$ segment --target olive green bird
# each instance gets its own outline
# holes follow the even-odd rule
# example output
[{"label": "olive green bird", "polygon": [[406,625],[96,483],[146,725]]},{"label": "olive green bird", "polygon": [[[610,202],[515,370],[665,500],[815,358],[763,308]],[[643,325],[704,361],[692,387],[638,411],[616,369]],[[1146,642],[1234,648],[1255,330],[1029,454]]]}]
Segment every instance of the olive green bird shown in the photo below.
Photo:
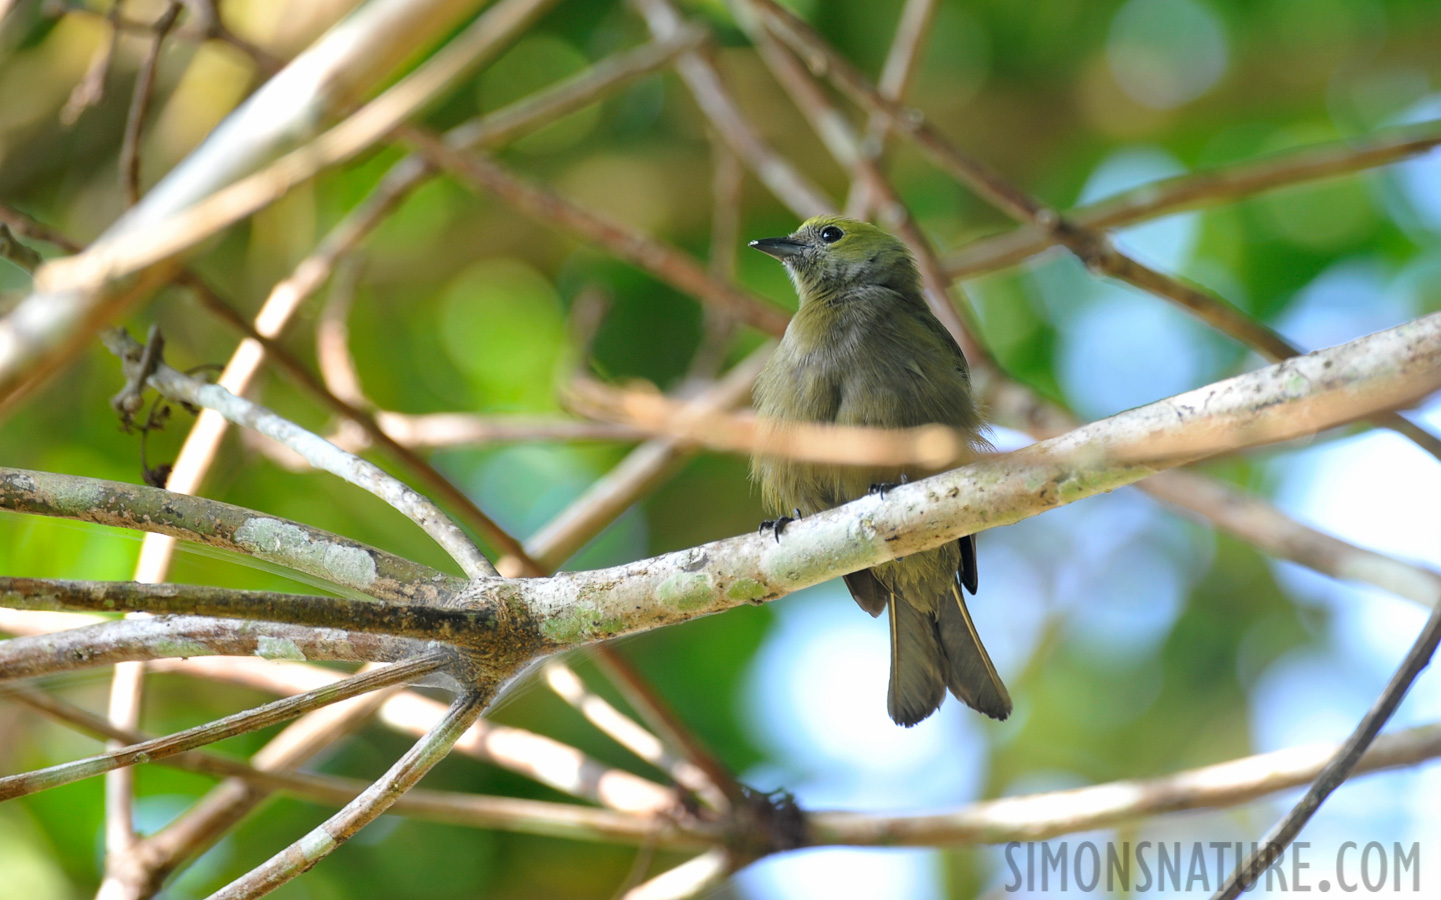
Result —
[{"label": "olive green bird", "polygon": [[[869,224],[832,215],[810,218],[789,236],[752,241],[749,245],[783,262],[801,302],[779,345],[759,376],[754,391],[755,410],[760,418],[904,429],[938,422],[962,431],[978,453],[990,446],[981,435],[984,425],[971,389],[967,362],[955,341],[926,306],[915,261],[900,240]],[[991,717],[1005,719],[1012,703],[974,627],[960,588],[975,594],[977,586],[976,543],[973,534],[941,547],[844,576],[852,597],[874,617],[889,608],[891,655],[888,712],[893,721],[908,728],[929,716],[941,704],[947,688],[962,702]],[[791,520],[782,513],[814,514],[928,472],[916,469],[838,466],[757,455],[752,462],[752,478],[759,483],[766,507],[782,518],[761,525],[779,531]]]}]

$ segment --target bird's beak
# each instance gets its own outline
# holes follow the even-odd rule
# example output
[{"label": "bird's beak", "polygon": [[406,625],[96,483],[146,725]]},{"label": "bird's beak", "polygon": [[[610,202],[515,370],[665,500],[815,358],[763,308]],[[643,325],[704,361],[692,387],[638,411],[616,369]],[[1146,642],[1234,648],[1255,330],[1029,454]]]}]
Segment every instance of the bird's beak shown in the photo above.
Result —
[{"label": "bird's beak", "polygon": [[788,238],[768,238],[750,241],[749,246],[782,261],[800,254],[806,249],[807,245]]}]

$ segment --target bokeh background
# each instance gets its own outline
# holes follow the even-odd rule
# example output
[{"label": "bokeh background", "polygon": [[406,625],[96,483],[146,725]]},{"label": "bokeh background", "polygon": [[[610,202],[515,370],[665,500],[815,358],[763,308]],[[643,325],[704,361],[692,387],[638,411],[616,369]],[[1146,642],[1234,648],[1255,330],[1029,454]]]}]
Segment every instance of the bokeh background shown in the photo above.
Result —
[{"label": "bokeh background", "polygon": [[[972,611],[1017,704],[1010,722],[988,722],[950,702],[922,726],[902,731],[885,718],[886,632],[833,584],[621,642],[688,724],[753,787],[791,790],[805,808],[938,811],[983,798],[1159,774],[1311,741],[1341,741],[1379,692],[1423,621],[1423,610],[1377,591],[1334,583],[1181,518],[1134,491],[1119,491],[980,536],[982,587]],[[1441,117],[1441,6],[1430,0],[946,0],[938,9],[909,99],[959,143],[1060,208],[1160,178]],[[584,362],[603,378],[677,386],[703,338],[703,312],[693,300],[587,246],[441,177],[418,191],[360,247],[349,336],[367,394],[385,409],[559,415],[558,386],[579,360],[570,314],[579,295],[598,290],[609,304]],[[1325,347],[1441,308],[1441,154],[1125,229],[1119,243],[1143,260],[1206,285],[1305,347]],[[981,338],[1009,374],[1092,419],[1255,367],[1260,360],[1155,298],[1090,276],[1073,259],[1054,253],[963,285],[979,312]],[[58,114],[108,32],[103,20],[19,0],[0,28],[0,201],[88,242],[123,210],[116,157],[142,42],[123,38],[104,100],[67,126]],[[664,72],[500,151],[502,160],[564,193],[704,258],[710,252],[712,151],[703,119],[681,81]],[[611,897],[633,868],[635,849],[385,818],[276,897]],[[1441,465],[1396,435],[1352,429],[1204,467],[1324,531],[1408,559],[1441,567]],[[1000,896],[1009,877],[999,848],[944,850],[816,850],[772,858],[743,871],[716,896],[918,898]],[[117,364],[97,346],[0,425],[3,464],[138,482],[138,440],[119,431],[106,401],[121,386]],[[207,245],[195,266],[250,311],[402,153],[389,148],[319,178]],[[751,530],[762,515],[743,459],[702,453],[567,563],[569,569],[613,564]],[[44,900],[88,896],[99,882],[103,788],[93,780],[0,806],[0,895]],[[283,468],[250,439],[231,435],[207,495],[313,524],[445,568],[448,562],[410,525],[369,497],[324,476]],[[426,115],[438,127],[494,109],[649,36],[625,3],[564,0],[537,27]],[[529,535],[623,457],[624,444],[528,442],[437,451],[434,461],[513,534]],[[1423,886],[1441,890],[1441,773],[1425,767],[1356,779],[1335,795],[1303,836],[1322,874],[1342,841],[1420,842]],[[256,82],[254,65],[231,47],[171,40],[161,60],[156,104],[142,146],[147,186],[186,155]],[[717,1],[682,5],[717,32],[719,70],[765,137],[838,199],[848,183]],[[140,541],[114,530],[0,514],[0,573],[50,577],[130,579]],[[887,167],[925,232],[944,250],[1008,226],[1004,218],[901,146]],[[284,798],[268,805],[175,882],[166,897],[203,897],[327,815],[317,806]],[[1253,841],[1295,797],[1291,792],[1229,811],[1177,815],[1068,840]],[[228,0],[221,9],[232,30],[279,56],[293,54],[344,11],[345,3]],[[127,318],[133,332],[161,322],[177,366],[224,361],[236,340],[182,292],[167,289]],[[900,4],[840,0],[791,4],[869,73],[884,60]],[[617,766],[646,771],[543,687],[522,686],[493,717],[553,736]],[[11,772],[92,753],[95,745],[0,698],[0,770]],[[156,675],[143,722],[153,732],[177,729],[266,699],[253,693]],[[151,766],[139,773],[141,828],[156,829],[210,785],[200,777]],[[428,786],[558,800],[550,791],[502,770],[452,758],[426,781]],[[173,580],[283,590],[310,588],[227,558],[182,553]],[[325,772],[374,776],[407,746],[405,738],[371,727],[321,763]],[[745,239],[789,232],[794,217],[747,177],[741,231]],[[790,307],[793,292],[772,259],[740,251],[737,280]],[[263,402],[320,431],[330,420],[277,376],[262,379]],[[1394,726],[1441,720],[1441,679],[1423,673]],[[100,672],[51,682],[69,700],[102,709],[109,682]],[[0,309],[28,290],[26,274],[0,261]],[[151,461],[176,453],[184,415],[150,443]],[[313,329],[305,322],[287,343],[313,359]],[[130,0],[125,14],[148,22],[164,4]],[[727,351],[736,360],[762,339],[742,330]],[[582,656],[576,666],[604,694],[606,682]],[[1441,405],[1419,416],[1441,429]],[[1003,449],[1027,439],[998,430]],[[253,751],[263,733],[229,745]]]}]

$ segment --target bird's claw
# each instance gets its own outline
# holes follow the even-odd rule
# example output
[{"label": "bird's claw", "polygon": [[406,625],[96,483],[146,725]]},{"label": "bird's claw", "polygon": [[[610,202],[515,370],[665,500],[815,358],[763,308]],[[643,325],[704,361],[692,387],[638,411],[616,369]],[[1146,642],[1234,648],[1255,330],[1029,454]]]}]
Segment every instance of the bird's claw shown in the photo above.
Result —
[{"label": "bird's claw", "polygon": [[768,529],[771,530],[777,543],[779,543],[782,531],[792,522],[802,517],[799,508],[793,510],[794,516],[781,516],[775,519],[765,520],[760,523],[757,533],[761,534],[765,533]]},{"label": "bird's claw", "polygon": [[875,483],[871,485],[868,491],[868,495],[878,495],[884,500],[888,491],[898,486],[908,483],[909,479],[907,475],[902,473],[899,477],[897,482],[884,483]]}]

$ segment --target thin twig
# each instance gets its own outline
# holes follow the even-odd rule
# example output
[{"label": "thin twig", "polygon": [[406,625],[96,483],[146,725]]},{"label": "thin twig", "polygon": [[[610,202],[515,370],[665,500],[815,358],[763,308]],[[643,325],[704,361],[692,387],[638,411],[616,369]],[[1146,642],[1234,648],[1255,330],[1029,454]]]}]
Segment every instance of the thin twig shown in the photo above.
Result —
[{"label": "thin twig", "polygon": [[325,386],[333,395],[353,407],[364,408],[371,405],[363,390],[358,369],[349,349],[349,319],[362,266],[355,256],[350,256],[339,266],[332,284],[328,300],[324,305],[315,325],[317,363]]},{"label": "thin twig", "polygon": [[129,204],[133,205],[140,200],[140,143],[153,94],[159,60],[165,39],[175,25],[184,4],[179,0],[170,0],[166,9],[153,25],[151,42],[142,61],[135,83],[120,153],[120,167],[122,188]]},{"label": "thin twig", "polygon": [[[877,815],[868,813],[817,811],[808,815],[812,839],[820,845],[885,846],[958,846],[1044,840],[1064,834],[1093,831],[1172,812],[1233,807],[1311,782],[1323,769],[1338,747],[1324,744],[1293,747],[1151,778],[1116,781],[1061,791],[1014,796],[978,802],[938,814]],[[1415,764],[1441,756],[1441,725],[1432,724],[1381,736],[1362,759],[1357,771],[1372,772]]]},{"label": "thin twig", "polygon": [[450,659],[444,654],[431,654],[414,660],[395,664],[369,674],[356,676],[335,684],[280,700],[200,726],[96,756],[16,775],[0,777],[0,801],[30,794],[97,775],[118,767],[147,762],[276,724],[322,706],[394,684],[412,681],[440,668]]},{"label": "thin twig", "polygon": [[[546,571],[554,570],[642,496],[668,476],[691,451],[683,442],[667,437],[648,441],[635,449],[603,478],[596,481],[568,507],[540,528],[526,543],[527,553]],[[747,400],[753,381],[774,347],[768,343],[735,366],[713,386],[694,398],[695,409],[725,410]]]},{"label": "thin twig", "polygon": [[1441,605],[1432,611],[1425,625],[1382,693],[1351,735],[1333,754],[1301,800],[1262,838],[1259,845],[1232,874],[1225,885],[1214,894],[1213,900],[1233,900],[1256,881],[1257,877],[1283,853],[1333,791],[1349,777],[1423,669],[1429,665],[1441,638]]},{"label": "thin twig", "polygon": [[716,281],[687,254],[632,227],[572,203],[547,188],[521,178],[496,161],[480,153],[461,153],[431,132],[409,126],[401,131],[406,141],[414,144],[429,161],[450,171],[467,184],[493,194],[517,210],[544,223],[568,231],[597,244],[618,257],[646,271],[680,291],[708,303],[716,304],[739,320],[767,334],[782,334],[789,316],[773,304],[733,284]]},{"label": "thin twig", "polygon": [[[137,839],[133,817],[134,785],[134,768],[123,767],[105,773],[105,841],[107,868],[112,857],[118,858],[132,852]],[[107,711],[108,721],[118,729],[134,730],[138,727],[142,700],[145,663],[140,661],[128,661],[116,665],[112,679],[109,705]],[[108,752],[120,751],[124,745],[112,740],[105,745]]]},{"label": "thin twig", "polygon": [[0,258],[6,259],[28,273],[33,273],[43,260],[39,253],[23,243],[13,234],[8,226],[0,223]]},{"label": "thin twig", "polygon": [[729,854],[723,848],[712,848],[688,861],[649,880],[626,892],[621,900],[681,900],[696,896],[717,885],[728,875],[731,869]]},{"label": "thin twig", "polygon": [[110,27],[107,39],[95,53],[82,79],[73,89],[59,115],[60,122],[67,127],[73,126],[86,109],[99,103],[103,97],[106,82],[118,47],[123,0],[112,0],[111,7],[104,17]]},{"label": "thin twig", "polygon": [[[272,76],[283,66],[283,61],[254,44],[240,37],[230,30],[217,18],[209,22],[201,20],[193,12],[187,24],[174,30],[174,37],[191,43],[214,42],[226,44],[239,51],[254,63],[258,71],[266,77]],[[118,32],[145,36],[153,33],[154,24],[122,16],[104,15]],[[62,14],[96,17],[103,17],[100,13],[72,0],[46,0]]]},{"label": "thin twig", "polygon": [[[626,813],[650,815],[672,810],[677,802],[673,791],[640,776],[603,764],[574,748],[539,734],[480,720],[456,746],[456,751],[480,761],[497,765],[561,792]],[[254,658],[257,651],[265,650],[263,641],[236,648],[237,658],[198,656],[152,662],[151,671],[179,673],[284,696],[338,682],[344,676],[342,672],[302,663]],[[381,723],[398,732],[419,736],[429,729],[444,711],[443,704],[412,692],[402,692],[383,702],[378,718]],[[0,607],[0,631],[31,636],[51,635],[57,643],[68,641],[63,631],[105,622],[88,614],[10,611]],[[330,641],[334,647],[351,646],[343,631],[317,634],[316,641]],[[285,646],[284,635],[273,643],[278,650]],[[353,644],[364,652],[363,641]]]},{"label": "thin twig", "polygon": [[[766,144],[742,113],[725,88],[711,61],[700,50],[684,53],[677,61],[677,71],[715,130],[732,148],[773,195],[803,219],[822,213],[836,211],[835,205],[812,181]],[[681,16],[667,0],[630,0],[645,20],[656,39],[668,39],[683,29]]]},{"label": "thin twig", "polygon": [[1441,606],[1441,573],[1379,553],[1316,530],[1287,516],[1261,497],[1245,494],[1219,481],[1180,469],[1155,475],[1136,486],[1149,495],[1200,520],[1239,537],[1253,547],[1276,558],[1288,560],[1337,579],[1373,584],[1395,595],[1430,608]]},{"label": "thin twig", "polygon": [[[479,828],[494,828],[591,841],[609,841],[638,844],[649,843],[680,849],[703,849],[723,837],[715,825],[687,817],[659,814],[622,813],[560,803],[416,789],[399,798],[389,812],[422,819]],[[355,779],[295,773],[274,764],[275,753],[266,751],[283,740],[285,732],[255,756],[253,766],[206,751],[189,751],[156,761],[162,764],[230,779],[217,792],[232,784],[256,800],[277,791],[343,806],[359,795],[368,783]],[[116,728],[101,717],[22,684],[6,690],[6,696],[87,733],[135,744],[149,737]],[[148,864],[158,866],[170,858],[194,855],[194,837],[218,837],[216,827],[200,824],[183,846],[179,837],[170,837],[187,815],[147,840],[136,852],[146,855]],[[368,702],[383,701],[385,692],[377,691],[315,712],[291,725],[287,732],[317,715],[342,712]],[[143,888],[159,886],[165,872],[157,870]],[[216,805],[202,800],[196,809],[207,812]]]},{"label": "thin twig", "polygon": [[389,808],[447,754],[456,742],[482,713],[491,696],[490,691],[467,693],[456,698],[444,717],[378,780],[324,823],[258,867],[212,895],[211,900],[251,900],[266,894],[311,868]]},{"label": "thin twig", "polygon": [[[495,612],[484,608],[456,609],[427,604],[378,603],[348,598],[247,590],[187,584],[62,580],[0,576],[0,596],[10,608],[74,611],[133,612],[249,620],[325,629],[342,622],[352,632],[441,641],[454,644],[472,643],[495,626]],[[184,655],[181,651],[197,648],[171,645],[172,655]],[[0,680],[20,676],[18,672],[5,670]],[[82,658],[76,661],[90,666],[98,663]],[[146,620],[124,620],[140,624]]]},{"label": "thin twig", "polygon": [[[1068,212],[1065,218],[1083,228],[1093,230],[1111,229],[1208,204],[1235,200],[1298,183],[1349,174],[1369,168],[1387,165],[1427,152],[1441,144],[1441,123],[1434,121],[1358,139],[1302,148],[1226,167],[1151,182]],[[1012,231],[976,240],[946,255],[947,272],[954,278],[971,277],[1018,263],[1055,245],[1050,233],[1030,226],[1023,226]]]},{"label": "thin twig", "polygon": [[762,454],[813,462],[860,466],[915,465],[936,470],[975,457],[973,447],[965,432],[940,425],[895,429],[815,423],[783,423],[758,418],[752,411],[733,412],[703,407],[696,402],[672,399],[653,389],[619,388],[578,376],[567,385],[562,399],[570,409],[590,417],[623,424],[649,434],[715,450],[747,455]]},{"label": "thin twig", "polygon": [[634,442],[645,438],[644,433],[622,425],[543,415],[490,415],[453,412],[445,413],[411,414],[380,410],[375,417],[380,428],[395,441],[412,448],[443,448],[537,441],[579,441]]},{"label": "thin twig", "polygon": [[[479,761],[497,765],[563,793],[626,813],[650,815],[674,809],[677,801],[674,792],[646,778],[603,764],[581,751],[546,736],[480,719],[456,745],[456,751]],[[272,693],[288,694],[337,681],[341,674],[332,670],[298,663],[268,663],[258,666],[254,660],[199,657],[183,662],[157,664],[155,668],[237,684]],[[444,704],[412,692],[403,692],[384,702],[376,718],[385,726],[405,734],[420,735],[433,726],[445,709]]]},{"label": "thin twig", "polygon": [[715,808],[724,809],[728,806],[725,796],[716,790],[714,783],[703,770],[687,760],[671,754],[657,737],[621,712],[601,696],[590,690],[569,666],[556,658],[544,663],[542,674],[547,685],[562,699],[582,714],[591,724],[641,759],[665,772],[681,786],[703,798]]},{"label": "thin twig", "polygon": [[[817,846],[957,846],[1043,840],[1070,833],[1092,831],[1169,813],[1233,807],[1313,781],[1333,756],[1338,746],[1307,744],[1151,778],[1103,783],[1080,788],[981,801],[942,813],[889,815],[861,812],[817,811],[807,813],[811,842]],[[573,807],[493,798],[437,794],[432,798],[422,791],[406,795],[393,811],[479,827],[514,827],[525,831],[531,818],[540,833],[550,833],[545,822],[568,837],[641,843],[649,838],[661,847],[682,848],[708,831],[703,823],[641,818]],[[161,762],[245,779],[248,784],[332,801],[352,798],[360,782],[316,776],[272,774],[199,751],[177,755]],[[1430,724],[1378,736],[1357,764],[1356,775],[1415,765],[1441,756],[1441,725]],[[6,691],[6,695],[94,734],[138,741],[144,737],[117,732],[104,719],[22,685]],[[525,818],[512,824],[499,820],[510,802]],[[565,828],[572,816],[582,816],[580,829]],[[202,765],[193,765],[197,756],[206,758]],[[585,814],[599,814],[592,823]]]},{"label": "thin twig", "polygon": [[[295,450],[316,468],[330,472],[380,498],[416,523],[452,557],[471,579],[495,576],[495,569],[462,530],[431,502],[373,464],[345,452],[292,422],[217,385],[202,382],[162,364],[148,382],[169,399],[214,410],[233,423],[254,430]],[[108,347],[129,364],[134,365],[141,348],[121,330],[110,330],[103,335]]]},{"label": "thin twig", "polygon": [[[938,3],[934,0],[908,0],[902,10],[893,39],[878,81],[878,89],[886,96],[898,101],[903,100],[920,59]],[[884,116],[872,112],[867,122],[860,151],[873,163],[880,164],[889,132]],[[844,210],[848,217],[864,219],[871,205],[870,187],[866,181],[853,179]]]},{"label": "thin twig", "polygon": [[[129,866],[140,877],[131,877],[137,896],[156,894],[167,877],[186,860],[200,855],[271,794],[268,785],[249,775],[231,775],[161,830],[142,839]],[[395,686],[314,711],[293,722],[251,757],[255,772],[283,777],[354,730],[373,715],[378,708],[403,688]],[[342,804],[360,793],[364,783],[357,782]]]},{"label": "thin twig", "polygon": [[733,772],[718,759],[685,725],[646,678],[613,645],[603,644],[596,648],[597,663],[651,728],[666,742],[680,749],[710,784],[720,792],[724,805],[739,805],[743,802],[744,790]]}]

